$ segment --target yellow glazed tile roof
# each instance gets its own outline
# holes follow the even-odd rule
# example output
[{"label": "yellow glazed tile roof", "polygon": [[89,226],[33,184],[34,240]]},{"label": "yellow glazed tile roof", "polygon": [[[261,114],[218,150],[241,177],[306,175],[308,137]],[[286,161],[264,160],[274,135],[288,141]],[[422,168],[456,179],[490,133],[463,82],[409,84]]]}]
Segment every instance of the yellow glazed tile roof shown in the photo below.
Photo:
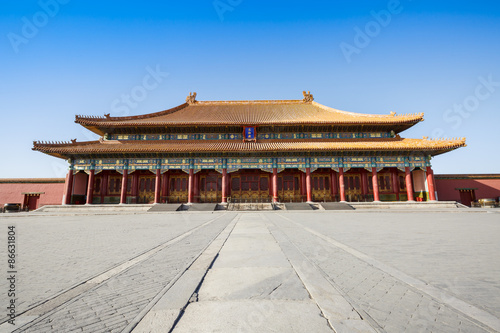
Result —
[{"label": "yellow glazed tile roof", "polygon": [[98,141],[66,143],[48,143],[34,142],[34,150],[54,155],[65,156],[80,154],[107,154],[130,153],[176,153],[211,152],[250,152],[254,153],[265,152],[289,152],[294,151],[298,152],[335,151],[424,151],[433,155],[465,146],[465,138],[444,140],[412,139],[392,138],[390,139],[332,139],[320,141],[296,140],[262,140],[258,142],[245,142],[230,140],[208,141],[200,141],[196,140],[188,141],[122,141],[114,140],[106,141],[102,140]]},{"label": "yellow glazed tile roof", "polygon": [[76,122],[84,126],[107,127],[163,126],[214,125],[279,125],[312,124],[340,125],[359,124],[385,125],[394,124],[414,124],[423,120],[423,113],[407,115],[397,115],[393,112],[388,115],[376,115],[347,112],[331,108],[312,101],[294,100],[275,100],[271,101],[193,101],[168,110],[139,116],[123,117],[112,117],[108,115],[101,117],[76,116]]}]

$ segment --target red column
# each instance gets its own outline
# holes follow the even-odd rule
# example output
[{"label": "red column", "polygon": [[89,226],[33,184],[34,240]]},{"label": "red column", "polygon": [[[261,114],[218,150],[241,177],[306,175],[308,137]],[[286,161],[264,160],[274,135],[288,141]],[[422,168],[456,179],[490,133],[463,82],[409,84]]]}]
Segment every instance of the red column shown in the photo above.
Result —
[{"label": "red column", "polygon": [[90,170],[89,178],[88,182],[87,193],[87,204],[92,204],[93,200],[94,183],[95,179],[95,170]]},{"label": "red column", "polygon": [[156,169],[155,188],[155,195],[154,204],[159,203],[161,202],[160,197],[161,199],[161,171],[160,169]]},{"label": "red column", "polygon": [[[200,173],[198,172],[193,175],[193,202],[200,202],[200,196],[199,187]],[[193,172],[194,174],[194,171]]]},{"label": "red column", "polygon": [[[272,173],[271,172],[268,176],[268,181],[269,185],[268,187],[269,191],[267,192],[269,192],[269,196],[272,197],[273,197],[274,190],[273,189],[273,180],[274,178]],[[241,187],[241,184],[240,185]]]},{"label": "red column", "polygon": [[429,191],[430,201],[436,201],[435,190],[433,172],[430,166],[426,168],[427,172],[427,179],[428,187]]},{"label": "red column", "polygon": [[123,172],[122,180],[121,191],[120,204],[126,204],[127,192],[128,171],[126,168]]},{"label": "red column", "polygon": [[379,194],[378,180],[377,171],[375,167],[373,167],[372,170],[372,179],[373,187],[374,201],[376,202],[380,201]]},{"label": "red column", "polygon": [[227,174],[227,181],[226,192],[228,197],[232,196],[231,195],[231,174]]},{"label": "red column", "polygon": [[339,180],[340,194],[340,198],[341,202],[345,202],[346,200],[345,191],[344,172],[343,167],[340,167],[339,170]]},{"label": "red column", "polygon": [[308,202],[311,202],[312,200],[311,180],[311,175],[310,168],[306,168],[306,197]]},{"label": "red column", "polygon": [[301,172],[300,176],[302,177],[300,179],[301,183],[301,187],[300,185],[301,191],[300,190],[301,196],[305,196],[307,192],[306,189],[306,174],[302,172]]},{"label": "red column", "polygon": [[227,170],[225,167],[222,171],[222,203],[226,203],[227,201],[227,181],[228,177],[227,174]]},{"label": "red column", "polygon": [[278,180],[277,173],[277,168],[273,168],[272,182],[273,192],[273,202],[278,202],[278,193],[277,178]]},{"label": "red column", "polygon": [[65,185],[66,190],[63,204],[67,205],[70,204],[71,204],[71,198],[73,186],[73,171],[74,170],[70,169],[68,175],[66,179],[66,187]]},{"label": "red column", "polygon": [[193,201],[193,188],[194,178],[193,180],[194,175],[194,171],[193,169],[189,169],[188,187],[188,203],[192,203]]},{"label": "red column", "polygon": [[332,201],[333,201],[337,200],[335,199],[338,194],[337,177],[337,175],[335,171],[333,170],[332,169],[330,173],[331,181],[331,187],[332,197]]},{"label": "red column", "polygon": [[411,174],[410,169],[409,167],[405,167],[405,180],[406,184],[408,201],[414,201],[413,189],[412,182]]},{"label": "red column", "polygon": [[399,195],[399,186],[398,175],[398,171],[395,167],[394,169],[391,169],[392,182],[393,190],[394,195],[395,194],[397,202],[398,201],[400,200]]}]

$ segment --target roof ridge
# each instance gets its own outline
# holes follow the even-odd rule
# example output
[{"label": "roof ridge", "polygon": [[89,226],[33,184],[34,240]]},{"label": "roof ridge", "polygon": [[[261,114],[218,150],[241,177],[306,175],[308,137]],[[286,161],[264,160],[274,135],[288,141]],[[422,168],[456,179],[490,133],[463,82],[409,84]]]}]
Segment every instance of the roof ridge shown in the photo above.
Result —
[{"label": "roof ridge", "polygon": [[37,140],[33,141],[33,144],[34,148],[42,146],[47,147],[52,147],[71,146],[82,146],[89,145],[101,142],[100,140],[85,141],[81,142],[77,142],[76,139],[74,139],[70,141],[41,141]]},{"label": "roof ridge", "polygon": [[101,120],[110,121],[116,120],[121,121],[128,120],[145,119],[164,115],[176,112],[190,105],[187,103],[183,103],[183,104],[176,106],[172,108],[152,113],[140,115],[133,116],[111,117],[109,113],[102,116],[91,116],[75,115],[75,123],[81,123],[82,120],[100,121]]},{"label": "roof ridge", "polygon": [[423,119],[424,113],[406,114],[401,114],[403,115],[397,114],[398,113],[392,111],[388,114],[387,115],[383,114],[381,115],[377,114],[355,113],[357,112],[345,111],[326,106],[315,101],[314,102],[313,100],[312,105],[319,107],[327,111],[340,113],[352,116],[365,117],[382,118],[397,117],[414,118],[418,118]]},{"label": "roof ridge", "polygon": [[310,104],[310,102],[305,102],[302,100],[237,100],[227,101],[216,100],[212,101],[197,101],[190,105],[196,106],[197,105],[205,105],[224,104],[222,105],[229,104],[279,104],[283,103],[294,104]]}]

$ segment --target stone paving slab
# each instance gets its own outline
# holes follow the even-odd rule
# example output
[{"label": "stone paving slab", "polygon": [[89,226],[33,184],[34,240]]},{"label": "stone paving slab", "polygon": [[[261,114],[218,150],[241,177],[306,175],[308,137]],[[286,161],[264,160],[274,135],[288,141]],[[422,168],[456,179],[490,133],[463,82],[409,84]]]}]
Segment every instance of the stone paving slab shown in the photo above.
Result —
[{"label": "stone paving slab", "polygon": [[295,300],[304,300],[309,299],[309,295],[295,272],[292,268],[260,267],[240,267],[236,268],[219,268],[210,270],[204,281],[204,287],[199,291],[199,301],[229,300],[248,299],[272,299]]},{"label": "stone paving slab", "polygon": [[[196,301],[188,304],[183,314],[174,328],[174,332],[209,332],[213,331],[234,332],[272,332],[276,331],[297,332],[323,331],[334,332],[327,319],[345,320],[345,323],[335,322],[338,326],[355,328],[365,332],[374,333],[369,324],[364,322],[337,291],[331,293],[332,289],[323,288],[319,292],[317,280],[311,283],[311,278],[302,273],[301,268],[294,264],[289,251],[284,251],[283,245],[268,228],[267,221],[262,214],[242,215],[229,238],[224,245],[212,267],[208,272],[199,289]],[[232,260],[223,261],[228,256],[242,252],[242,246],[246,252],[260,255],[264,258],[276,257],[288,260],[284,267],[253,266],[254,262],[243,261],[247,266]],[[248,313],[264,306],[270,307],[261,313],[254,311],[254,318],[248,317]],[[217,261],[221,261],[228,267],[218,268]],[[311,325],[297,323],[298,318]],[[260,261],[269,263],[276,260],[268,259]],[[325,311],[321,305],[328,306],[325,319]],[[234,263],[235,267],[230,267],[229,263]],[[316,287],[311,294],[311,286]],[[312,275],[318,272],[309,270]],[[261,302],[268,299],[270,303]],[[359,321],[355,324],[351,319]]]},{"label": "stone paving slab", "polygon": [[149,258],[105,281],[38,319],[26,328],[21,328],[22,332],[58,331],[68,327],[79,329],[84,332],[118,332],[123,330],[174,277],[182,271],[183,267],[190,263],[204,247],[208,246],[212,240],[230,221],[233,216],[227,215],[195,231],[184,239],[180,240]]},{"label": "stone paving slab", "polygon": [[489,213],[483,210],[473,213],[466,209],[448,213],[444,212],[398,213],[366,213],[358,212],[353,216],[348,214],[318,214],[313,218],[306,214],[298,213],[293,215],[280,213],[288,218],[361,252],[390,266],[395,267],[409,275],[442,290],[446,293],[459,298],[500,318],[500,210],[496,213]]},{"label": "stone paving slab", "polygon": [[[20,309],[35,308],[17,318],[17,327],[34,320],[18,332],[130,332],[165,332],[173,328],[174,332],[399,332],[500,332],[500,214],[494,212],[463,210],[458,211],[413,212],[355,211],[292,212],[154,213],[119,215],[84,214],[46,215],[20,215],[0,219],[0,228],[14,224],[18,229]],[[127,266],[135,258],[162,245],[151,256]],[[4,324],[0,326],[0,332],[12,330]],[[195,230],[184,238],[173,241],[190,230]],[[0,247],[0,257],[6,257],[5,249]],[[110,272],[105,278],[95,278],[104,272]],[[0,243],[5,240],[6,233],[0,233]],[[5,281],[0,280],[0,288],[6,288]],[[3,292],[0,300],[5,303]]]},{"label": "stone paving slab", "polygon": [[297,222],[293,222],[287,217],[283,216],[281,222],[277,219],[274,220],[279,227],[302,252],[309,259],[326,274],[328,278],[347,298],[361,314],[366,314],[386,332],[410,332],[426,330],[434,332],[488,332],[489,330],[484,324],[470,317],[468,313],[461,313],[451,306],[417,289],[386,272],[381,270],[349,253],[343,249],[307,231]]},{"label": "stone paving slab", "polygon": [[240,251],[232,251],[227,249],[223,249],[219,258],[214,264],[213,268],[224,268],[231,267],[235,268],[240,267],[290,267],[287,258],[282,254],[281,250],[263,250],[265,249],[249,251],[242,250]]},{"label": "stone paving slab", "polygon": [[211,265],[233,229],[238,218],[234,218],[227,226],[196,260],[179,278],[151,307],[144,317],[135,325],[132,322],[123,332],[145,333],[158,332],[170,332],[184,309],[191,300],[196,298],[196,291],[205,276],[207,271]]},{"label": "stone paving slab", "polygon": [[301,332],[306,333],[315,332],[319,333],[326,332],[334,332],[328,325],[326,320],[321,316],[318,308],[312,301],[298,302],[292,302],[276,300],[236,300],[224,302],[199,302],[190,304],[189,308],[183,316],[181,321],[174,328],[173,333],[230,332]]},{"label": "stone paving slab", "polygon": [[[114,215],[98,216],[94,215],[80,216],[27,216],[11,218],[0,217],[0,243],[5,245],[8,225],[16,226],[18,265],[17,287],[21,290],[18,301],[18,312],[22,312],[39,303],[87,280],[109,269],[210,220],[215,216],[171,214],[167,219],[164,215],[143,215],[118,216]],[[6,290],[7,280],[2,278],[0,282],[0,290]],[[0,247],[0,258],[6,258],[6,248]],[[1,312],[0,319],[4,319],[5,313]]]},{"label": "stone paving slab", "polygon": [[274,241],[273,237],[269,233],[260,235],[256,238],[255,236],[246,234],[242,234],[238,235],[236,234],[227,241],[223,249],[229,251],[251,251],[255,250],[272,251],[280,251],[279,247]]}]

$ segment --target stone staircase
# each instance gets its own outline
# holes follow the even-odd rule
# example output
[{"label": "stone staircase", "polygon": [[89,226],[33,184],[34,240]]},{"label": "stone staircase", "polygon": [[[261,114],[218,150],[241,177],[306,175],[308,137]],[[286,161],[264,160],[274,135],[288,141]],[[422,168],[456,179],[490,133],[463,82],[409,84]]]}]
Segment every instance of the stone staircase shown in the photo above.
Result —
[{"label": "stone staircase", "polygon": [[269,203],[261,203],[249,202],[247,203],[229,203],[228,206],[227,210],[234,211],[266,211],[273,210],[275,209],[273,204]]},{"label": "stone staircase", "polygon": [[46,205],[34,211],[38,213],[68,213],[70,214],[81,213],[85,214],[90,213],[122,213],[147,212],[154,205],[150,204],[93,204],[91,205]]},{"label": "stone staircase", "polygon": [[354,209],[350,204],[337,202],[325,202],[320,204],[326,210],[354,210]]},{"label": "stone staircase", "polygon": [[284,203],[285,209],[288,210],[314,210],[318,209],[317,207],[305,202],[302,202],[298,203]]},{"label": "stone staircase", "polygon": [[182,205],[180,204],[175,204],[169,203],[171,204],[156,204],[147,211],[150,212],[166,212],[179,211]]}]

